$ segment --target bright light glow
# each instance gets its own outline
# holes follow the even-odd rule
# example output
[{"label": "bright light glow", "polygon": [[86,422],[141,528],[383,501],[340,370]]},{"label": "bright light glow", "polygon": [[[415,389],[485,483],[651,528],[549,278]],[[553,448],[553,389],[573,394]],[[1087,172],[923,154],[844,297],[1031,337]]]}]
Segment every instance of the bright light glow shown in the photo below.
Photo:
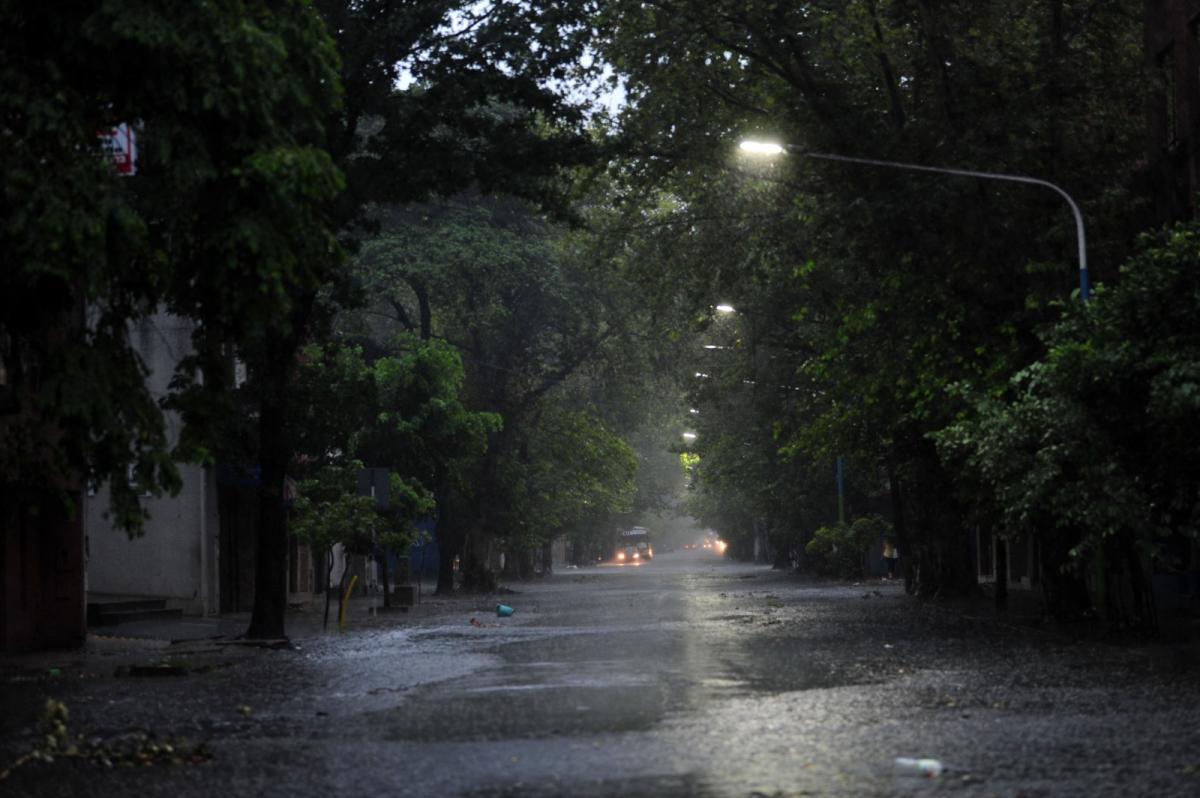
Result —
[{"label": "bright light glow", "polygon": [[693,441],[697,438],[697,434],[693,432],[682,432],[682,438],[687,441]]},{"label": "bright light glow", "polygon": [[727,547],[727,543],[721,540],[717,540],[714,545],[714,548],[718,554],[723,554]]},{"label": "bright light glow", "polygon": [[739,145],[740,149],[748,153],[758,155],[779,155],[784,153],[785,149],[781,145],[774,143],[749,140],[744,140]]},{"label": "bright light glow", "polygon": [[689,413],[695,415],[697,415],[701,412],[696,408],[689,408]]},{"label": "bright light glow", "polygon": [[722,303],[715,306],[715,311],[722,313],[732,313],[736,312],[734,307],[730,304],[726,303]]},{"label": "bright light glow", "polygon": [[617,560],[622,561],[624,560],[626,555],[623,551],[617,553]]}]

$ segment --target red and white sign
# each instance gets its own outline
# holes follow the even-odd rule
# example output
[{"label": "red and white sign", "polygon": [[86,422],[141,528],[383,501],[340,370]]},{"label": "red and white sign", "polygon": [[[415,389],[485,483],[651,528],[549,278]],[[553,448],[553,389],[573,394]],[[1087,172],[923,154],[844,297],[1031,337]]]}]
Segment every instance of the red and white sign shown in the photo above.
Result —
[{"label": "red and white sign", "polygon": [[132,125],[124,123],[114,127],[99,131],[98,135],[101,141],[101,149],[108,154],[118,174],[128,176],[136,173],[136,134]]}]

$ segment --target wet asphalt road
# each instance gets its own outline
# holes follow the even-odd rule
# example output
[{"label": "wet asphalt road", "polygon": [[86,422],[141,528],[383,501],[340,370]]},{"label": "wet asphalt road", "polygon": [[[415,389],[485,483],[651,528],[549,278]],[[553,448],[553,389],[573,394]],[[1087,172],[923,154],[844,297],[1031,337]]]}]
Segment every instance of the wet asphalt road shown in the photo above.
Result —
[{"label": "wet asphalt road", "polygon": [[[500,598],[517,609],[512,618],[497,618],[486,599],[457,599],[410,618],[392,617],[341,635],[298,638],[298,651],[251,649],[212,642],[114,652],[93,646],[58,679],[45,679],[9,663],[0,694],[8,711],[0,726],[0,767],[34,742],[27,722],[33,707],[52,695],[69,705],[71,733],[113,746],[139,730],[209,747],[210,762],[107,770],[85,762],[31,763],[0,784],[2,795],[183,796],[213,795],[622,796],[960,795],[965,796],[1200,796],[1200,676],[1193,648],[1128,648],[1078,643],[1041,632],[974,619],[907,598],[895,583],[816,584],[756,567],[726,563],[704,552],[677,552],[640,567],[570,570]],[[130,658],[177,663],[185,675],[153,678],[116,677],[113,664]],[[948,770],[937,780],[895,775],[897,756],[937,757]]]}]

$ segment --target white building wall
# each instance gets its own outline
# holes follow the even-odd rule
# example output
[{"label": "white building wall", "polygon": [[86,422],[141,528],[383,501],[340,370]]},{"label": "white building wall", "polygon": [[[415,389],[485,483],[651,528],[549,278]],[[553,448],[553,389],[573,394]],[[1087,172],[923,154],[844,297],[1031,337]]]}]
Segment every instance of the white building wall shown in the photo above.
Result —
[{"label": "white building wall", "polygon": [[[190,614],[211,614],[217,612],[217,564],[219,532],[215,478],[210,469],[180,464],[183,487],[177,496],[145,497],[142,501],[150,516],[143,535],[132,540],[108,520],[109,494],[107,486],[101,486],[85,500],[84,515],[87,561],[87,589],[90,595],[140,596],[170,599],[170,606],[180,607]],[[191,324],[186,320],[160,312],[130,329],[131,339],[149,369],[148,386],[155,397],[164,396],[176,364],[190,351]],[[170,443],[177,441],[181,423],[173,413],[166,418]]]}]

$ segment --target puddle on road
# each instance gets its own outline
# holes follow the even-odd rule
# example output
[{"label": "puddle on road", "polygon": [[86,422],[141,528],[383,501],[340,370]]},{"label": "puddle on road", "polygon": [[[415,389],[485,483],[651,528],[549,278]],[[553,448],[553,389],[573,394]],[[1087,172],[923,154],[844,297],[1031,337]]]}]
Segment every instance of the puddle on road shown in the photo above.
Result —
[{"label": "puddle on road", "polygon": [[[607,779],[589,783],[572,781],[569,786],[569,794],[577,798],[600,798],[604,796],[654,796],[658,798],[714,798],[728,794],[714,788],[703,775],[689,774],[672,774],[623,779],[619,778]],[[459,793],[462,798],[557,798],[565,794],[563,785],[553,781],[540,784],[529,784],[518,782]]]},{"label": "puddle on road", "polygon": [[[555,664],[552,673],[540,673],[536,679],[529,682],[487,684],[463,690],[469,694],[482,694],[482,692],[517,692],[535,690],[553,690],[571,688],[583,690],[619,690],[631,688],[642,688],[654,682],[647,674],[633,673],[580,672],[568,670],[570,666]],[[500,675],[500,679],[516,676],[511,670],[505,669]]]}]

